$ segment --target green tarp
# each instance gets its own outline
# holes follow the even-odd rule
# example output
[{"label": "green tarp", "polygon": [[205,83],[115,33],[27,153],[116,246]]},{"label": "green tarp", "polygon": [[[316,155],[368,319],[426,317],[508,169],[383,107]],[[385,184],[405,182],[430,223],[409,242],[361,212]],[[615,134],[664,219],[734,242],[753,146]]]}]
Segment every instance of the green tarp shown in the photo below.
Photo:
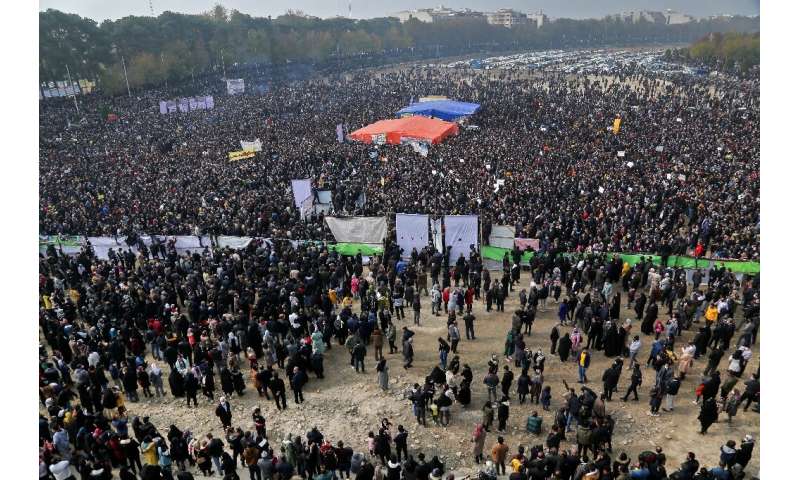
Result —
[{"label": "green tarp", "polygon": [[[725,268],[729,268],[735,273],[747,273],[754,274],[760,272],[760,262],[738,261],[707,259],[702,258],[695,261],[694,257],[682,256],[669,256],[668,266],[672,267],[695,268],[697,267],[705,269],[709,268],[713,265],[718,265]],[[482,257],[500,262],[506,252],[511,252],[511,249],[489,246],[482,246],[481,251]],[[661,258],[659,255],[642,254],[632,254],[618,253],[620,258],[631,265],[635,265],[639,263],[642,257],[650,257],[656,264],[660,264]],[[527,264],[532,256],[532,252],[523,252],[522,262]],[[610,252],[606,257],[611,258],[616,254]]]},{"label": "green tarp", "polygon": [[342,255],[349,256],[354,256],[361,251],[362,256],[372,256],[383,253],[383,249],[379,247],[375,247],[364,244],[352,243],[338,243],[336,244],[328,244],[328,249],[337,252]]}]

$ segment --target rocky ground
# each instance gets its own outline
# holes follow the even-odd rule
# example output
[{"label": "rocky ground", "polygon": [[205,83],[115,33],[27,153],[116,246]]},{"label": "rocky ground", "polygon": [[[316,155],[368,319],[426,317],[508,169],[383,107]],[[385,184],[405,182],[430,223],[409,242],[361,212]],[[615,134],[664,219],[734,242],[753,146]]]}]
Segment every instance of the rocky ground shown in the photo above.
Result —
[{"label": "rocky ground", "polygon": [[[299,406],[293,403],[291,390],[287,392],[288,410],[280,413],[273,402],[260,398],[249,383],[244,396],[232,398],[235,425],[252,429],[250,411],[258,405],[265,414],[272,444],[288,433],[303,436],[314,424],[332,441],[342,440],[358,451],[367,452],[367,432],[377,431],[381,418],[388,418],[395,426],[401,424],[410,431],[410,453],[424,452],[429,457],[439,455],[449,469],[456,469],[459,475],[473,473],[477,468],[471,456],[470,432],[481,419],[480,408],[488,397],[482,382],[490,355],[495,352],[502,358],[503,346],[513,310],[519,306],[517,287],[502,312],[485,312],[485,305],[480,301],[475,304],[477,340],[462,340],[459,346],[460,362],[471,365],[474,375],[472,403],[466,410],[454,404],[451,423],[448,427],[416,425],[409,401],[404,399],[404,392],[415,382],[421,382],[438,361],[437,337],[446,337],[446,316],[431,316],[428,297],[424,298],[421,326],[413,327],[410,315],[398,324],[398,334],[404,324],[416,331],[414,367],[405,371],[400,353],[388,355],[388,345],[383,349],[390,368],[390,390],[384,393],[378,388],[371,348],[368,352],[365,374],[351,370],[346,349],[333,342],[333,349],[325,354],[325,379],[311,378],[305,390],[305,403]],[[668,457],[668,470],[676,469],[688,451],[694,451],[702,465],[713,466],[719,460],[719,447],[729,440],[739,442],[748,433],[756,440],[753,458],[747,468],[748,475],[758,475],[760,455],[759,414],[740,410],[730,425],[725,414],[719,415],[722,421],[712,426],[706,436],[699,436],[698,407],[691,402],[706,361],[702,358],[692,369],[676,398],[674,412],[648,417],[647,392],[654,380],[655,372],[646,368],[639,402],[622,402],[617,395],[605,407],[617,421],[613,440],[614,454],[624,451],[634,457],[642,451],[661,446]],[[518,445],[543,444],[564,390],[562,380],[577,386],[577,366],[570,362],[562,364],[556,356],[548,356],[545,366],[545,384],[553,388],[553,403],[550,413],[529,404],[519,405],[514,395],[519,369],[510,364],[515,374],[508,431],[504,436],[514,452]],[[131,415],[149,415],[158,429],[165,432],[171,423],[200,435],[210,432],[223,436],[221,424],[214,415],[215,403],[199,395],[200,407],[188,409],[182,400],[173,399],[168,393],[166,398],[128,404]],[[532,336],[526,339],[527,345],[549,352],[549,332],[558,319],[553,304],[537,314]],[[595,351],[588,374],[590,388],[601,394],[600,376],[613,360]],[[526,418],[533,410],[544,416],[543,435],[536,436],[525,432]],[[757,344],[744,378],[760,364],[760,352]],[[629,382],[629,373],[625,369],[618,388],[623,395]],[[639,358],[646,362],[652,337],[647,337]],[[695,334],[686,332],[677,340],[676,349]],[[496,439],[493,432],[486,440],[487,454]],[[623,303],[622,318],[636,317]],[[575,433],[569,433],[566,445],[575,445]],[[528,285],[529,275],[523,272],[522,285]],[[634,320],[634,333],[639,333],[639,322]],[[727,359],[722,359],[721,368],[727,367]],[[466,333],[461,322],[462,338]],[[247,471],[239,473],[246,479]]]}]

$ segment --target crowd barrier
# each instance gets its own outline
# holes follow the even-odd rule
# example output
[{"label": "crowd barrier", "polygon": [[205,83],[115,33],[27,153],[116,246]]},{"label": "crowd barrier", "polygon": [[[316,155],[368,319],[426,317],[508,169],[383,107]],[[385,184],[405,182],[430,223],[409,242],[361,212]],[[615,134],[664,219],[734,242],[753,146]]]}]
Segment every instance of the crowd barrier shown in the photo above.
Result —
[{"label": "crowd barrier", "polygon": [[[39,236],[39,253],[45,253],[48,246],[52,245],[66,254],[78,254],[88,240],[92,245],[98,258],[107,259],[109,250],[115,249],[138,251],[137,246],[128,246],[124,237],[43,236]],[[244,249],[255,239],[271,241],[267,238],[254,237],[218,236],[213,240],[208,236],[158,236],[164,244],[168,238],[175,239],[177,252],[198,252],[213,245],[222,248]],[[718,265],[735,273],[755,274],[760,272],[760,262],[722,259],[697,258],[686,256],[669,256],[668,267],[682,267],[686,269],[708,269]],[[364,244],[339,242],[326,244],[328,248],[342,255],[353,256],[360,252],[364,256],[373,256],[383,253],[382,248]],[[653,254],[625,253],[606,253],[607,257],[612,258],[615,254],[632,266],[637,264],[644,258],[650,258],[656,264],[661,264],[661,256]],[[511,249],[486,245],[481,247],[481,255],[485,259],[501,262],[506,253],[511,254]],[[522,252],[522,262],[524,266],[528,264],[535,252]],[[148,248],[153,240],[151,236],[140,236]],[[302,242],[293,240],[293,245]]]}]

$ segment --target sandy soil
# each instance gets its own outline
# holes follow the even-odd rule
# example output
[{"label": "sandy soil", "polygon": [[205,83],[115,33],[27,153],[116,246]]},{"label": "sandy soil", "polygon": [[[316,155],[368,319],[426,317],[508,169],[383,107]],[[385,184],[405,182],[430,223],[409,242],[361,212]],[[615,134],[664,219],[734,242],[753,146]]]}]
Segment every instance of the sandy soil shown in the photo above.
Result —
[{"label": "sandy soil", "polygon": [[[435,426],[418,427],[403,392],[414,383],[421,381],[438,361],[437,337],[446,337],[445,316],[433,317],[430,313],[429,298],[424,298],[421,326],[411,328],[416,332],[414,367],[404,372],[401,354],[388,355],[388,344],[384,349],[390,368],[390,390],[385,393],[378,388],[371,348],[368,352],[365,374],[351,370],[345,348],[333,342],[333,349],[325,354],[325,379],[311,379],[305,390],[305,404],[297,407],[288,392],[289,410],[278,412],[273,401],[261,400],[249,383],[244,396],[232,399],[235,425],[252,429],[250,411],[258,404],[267,417],[267,426],[273,446],[287,433],[303,436],[314,424],[332,441],[343,440],[358,451],[366,452],[368,430],[377,431],[380,420],[386,416],[395,426],[402,423],[410,432],[409,445],[411,454],[422,451],[429,457],[438,454],[449,468],[464,474],[476,471],[471,455],[470,432],[481,418],[480,408],[488,397],[482,383],[488,359],[493,352],[502,355],[505,336],[510,326],[510,318],[519,301],[517,287],[506,304],[505,313],[486,312],[482,301],[475,304],[477,341],[462,340],[459,345],[461,361],[470,365],[474,374],[472,403],[466,410],[454,404],[451,424],[447,428]],[[633,456],[660,445],[668,458],[668,470],[676,469],[688,451],[694,451],[702,465],[713,466],[718,460],[720,446],[730,439],[740,442],[747,433],[756,439],[754,455],[746,471],[751,475],[758,475],[760,456],[759,413],[739,411],[731,425],[725,420],[712,426],[706,436],[699,436],[698,407],[693,404],[695,389],[706,362],[702,358],[692,369],[676,398],[674,413],[662,412],[660,417],[647,417],[647,393],[656,373],[651,369],[644,370],[644,381],[640,391],[640,401],[624,403],[616,396],[605,407],[617,421],[613,441],[615,455],[624,451]],[[535,409],[544,416],[543,431],[549,429],[564,390],[562,380],[577,386],[577,368],[574,363],[561,363],[557,356],[548,356],[545,366],[545,384],[553,388],[553,404],[549,413],[529,404],[519,405],[515,397],[517,369],[510,364],[515,373],[508,433],[504,436],[514,452],[519,445],[543,444],[547,433],[537,436],[525,432],[526,417]],[[222,426],[212,412],[216,404],[199,395],[200,408],[187,409],[182,401],[174,399],[168,393],[167,398],[128,404],[131,415],[149,415],[159,430],[165,431],[171,423],[200,435],[210,432],[222,436]],[[549,332],[558,319],[551,304],[546,311],[537,314],[532,336],[526,339],[527,345],[549,352]],[[600,376],[613,360],[596,351],[589,372],[589,386],[599,394],[602,390]],[[759,366],[760,354],[757,344],[745,375]],[[630,375],[625,369],[618,388],[624,395]],[[648,337],[640,354],[645,360],[653,337]],[[677,339],[679,345],[693,337],[692,331]],[[495,438],[493,433],[487,438],[486,451],[490,450]],[[574,432],[561,447],[575,445]],[[412,325],[411,317],[398,323],[398,336],[402,325]],[[635,317],[623,304],[622,318]],[[523,273],[521,285],[528,285],[530,275]],[[639,322],[634,321],[634,332],[639,332]],[[721,368],[727,367],[727,359],[722,359]],[[460,321],[462,336],[466,333]]]}]

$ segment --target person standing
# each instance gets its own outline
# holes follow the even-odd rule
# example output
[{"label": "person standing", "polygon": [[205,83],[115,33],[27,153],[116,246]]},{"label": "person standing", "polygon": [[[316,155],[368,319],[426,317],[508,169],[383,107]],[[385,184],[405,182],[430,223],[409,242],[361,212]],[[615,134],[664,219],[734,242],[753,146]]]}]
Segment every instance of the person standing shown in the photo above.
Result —
[{"label": "person standing", "polygon": [[642,383],[642,372],[641,368],[638,363],[633,363],[633,371],[631,374],[631,383],[625,395],[622,399],[623,403],[628,401],[628,395],[633,394],[633,399],[639,402],[639,394],[636,390]]},{"label": "person standing", "polygon": [[679,389],[681,385],[681,380],[677,377],[673,377],[667,381],[666,388],[666,405],[664,409],[665,411],[672,412],[674,409],[674,400],[678,393]]},{"label": "person standing", "polygon": [[274,373],[269,381],[269,389],[273,394],[278,410],[285,410],[287,407],[285,387],[284,381],[279,377],[277,373]]},{"label": "person standing", "polygon": [[379,327],[378,328],[377,324],[371,336],[372,344],[373,342],[375,361],[379,361],[382,356],[382,349],[383,345],[384,337]]},{"label": "person standing", "polygon": [[450,346],[443,338],[439,337],[438,340],[438,348],[440,364],[442,370],[445,370],[447,365],[447,358],[450,351]]},{"label": "person standing", "polygon": [[490,401],[487,401],[484,405],[482,409],[482,418],[483,426],[486,432],[489,432],[493,424],[494,418],[494,410]]},{"label": "person standing", "polygon": [[258,464],[260,456],[260,451],[254,442],[250,442],[244,451],[243,458],[244,456],[244,461],[249,471],[250,476],[250,480],[262,480],[262,476],[261,469]]},{"label": "person standing", "polygon": [[553,327],[550,333],[550,337],[551,345],[550,352],[551,356],[556,354],[556,349],[557,343],[560,337],[560,334],[558,329],[557,326],[553,326]]},{"label": "person standing", "polygon": [[584,348],[580,354],[578,359],[578,363],[579,383],[583,384],[589,381],[586,375],[586,372],[589,367],[591,359],[591,355],[588,349]]},{"label": "person standing", "polygon": [[704,398],[698,417],[701,427],[700,434],[706,434],[708,429],[718,418],[718,406],[714,397]]},{"label": "person standing", "polygon": [[457,354],[457,347],[460,340],[460,332],[458,328],[457,321],[454,320],[449,324],[448,329],[448,334],[450,341],[451,345],[451,349],[454,354]]},{"label": "person standing", "polygon": [[414,352],[412,344],[413,339],[408,337],[403,343],[403,350],[404,364],[403,368],[407,370],[412,367],[413,358]]},{"label": "person standing", "polygon": [[164,397],[165,395],[163,384],[162,372],[156,363],[151,363],[148,369],[148,372],[150,383],[154,388],[156,396],[160,397]]},{"label": "person standing", "polygon": [[743,411],[747,411],[750,406],[752,401],[758,402],[759,398],[760,390],[760,381],[757,377],[756,374],[752,374],[749,380],[745,384],[745,389],[740,399],[741,403],[746,403],[743,407]]},{"label": "person standing", "polygon": [[[291,387],[294,393],[294,400],[296,404],[304,403],[304,399],[302,390],[308,379],[307,375],[304,370],[296,366],[293,370],[293,375],[291,381]],[[363,358],[362,363],[363,365]]]},{"label": "person standing", "polygon": [[637,364],[637,355],[641,348],[642,344],[638,335],[635,335],[628,348],[629,352],[629,356],[630,362],[628,366],[629,371],[632,367],[633,369],[634,364]]},{"label": "person standing", "polygon": [[506,428],[506,424],[509,417],[510,407],[510,401],[508,396],[504,395],[501,399],[498,405],[497,413],[498,419],[498,431],[501,433],[505,433]]},{"label": "person standing", "polygon": [[500,383],[501,385],[501,392],[504,397],[508,397],[512,383],[515,375],[511,371],[508,365],[504,365],[504,371],[503,376]]},{"label": "person standing", "polygon": [[657,385],[650,390],[650,409],[647,415],[656,417],[660,415],[658,412],[660,408],[663,396],[663,391],[658,383]]},{"label": "person standing", "polygon": [[473,456],[476,463],[482,463],[484,458],[483,452],[486,438],[487,434],[485,427],[482,423],[477,423],[475,428],[472,434],[471,440],[473,444]]},{"label": "person standing", "polygon": [[354,369],[358,372],[360,366],[360,371],[363,373],[365,370],[364,360],[366,355],[366,348],[362,341],[357,341],[353,349],[354,365]]},{"label": "person standing", "polygon": [[402,461],[404,457],[407,461],[409,457],[407,448],[408,434],[403,425],[398,425],[398,432],[395,436],[393,440],[398,460]]},{"label": "person standing", "polygon": [[491,453],[493,464],[494,462],[495,472],[499,475],[505,475],[505,468],[506,458],[508,451],[508,446],[504,444],[504,439],[501,435],[497,438],[497,442],[492,449]]},{"label": "person standing", "polygon": [[230,404],[224,396],[220,398],[219,403],[215,410],[215,414],[220,420],[222,424],[224,431],[231,427],[232,416],[232,412]]},{"label": "person standing", "polygon": [[392,354],[396,353],[398,350],[395,343],[396,341],[396,327],[390,320],[387,325],[386,332],[386,339],[389,344],[390,352],[388,353]]},{"label": "person standing", "polygon": [[603,395],[604,400],[610,401],[613,393],[617,386],[621,372],[621,366],[620,362],[623,360],[619,360],[610,367],[605,370],[602,377],[603,387],[604,390]]},{"label": "person standing", "polygon": [[389,375],[389,368],[385,358],[381,355],[377,363],[376,368],[377,373],[378,377],[378,383],[380,387],[383,391],[388,391]]},{"label": "person standing", "polygon": [[191,407],[190,402],[193,400],[195,407],[198,407],[197,397],[197,393],[199,389],[199,383],[197,379],[194,374],[190,371],[188,371],[184,379],[184,391],[186,398],[187,403],[187,407]]},{"label": "person standing", "polygon": [[469,308],[467,312],[463,317],[465,325],[466,335],[467,340],[475,340],[474,323],[475,319],[474,315]]}]

